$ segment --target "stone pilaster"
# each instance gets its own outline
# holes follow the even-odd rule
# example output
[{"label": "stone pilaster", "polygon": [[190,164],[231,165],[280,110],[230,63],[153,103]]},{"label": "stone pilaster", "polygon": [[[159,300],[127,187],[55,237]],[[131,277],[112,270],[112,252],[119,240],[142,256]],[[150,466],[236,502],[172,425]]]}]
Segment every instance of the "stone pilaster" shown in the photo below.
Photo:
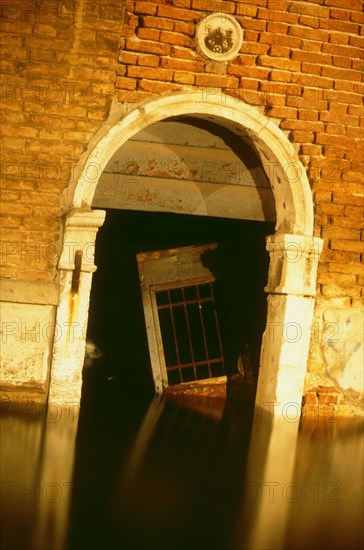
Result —
[{"label": "stone pilaster", "polygon": [[257,405],[275,415],[287,416],[287,420],[300,414],[310,341],[315,300],[317,266],[323,243],[322,239],[299,235],[277,234],[267,238],[267,248],[270,254],[270,262],[267,287],[264,289],[269,293],[268,300],[267,325],[262,339],[261,358],[256,400]]},{"label": "stone pilaster", "polygon": [[96,269],[94,262],[94,251],[96,235],[99,227],[103,224],[106,212],[98,210],[89,210],[85,211],[74,211],[70,213],[65,222],[65,230],[63,248],[59,264],[60,276],[60,294],[56,320],[56,325],[49,393],[49,403],[57,403],[61,405],[78,404],[81,396],[82,377],[90,293],[93,273]]}]

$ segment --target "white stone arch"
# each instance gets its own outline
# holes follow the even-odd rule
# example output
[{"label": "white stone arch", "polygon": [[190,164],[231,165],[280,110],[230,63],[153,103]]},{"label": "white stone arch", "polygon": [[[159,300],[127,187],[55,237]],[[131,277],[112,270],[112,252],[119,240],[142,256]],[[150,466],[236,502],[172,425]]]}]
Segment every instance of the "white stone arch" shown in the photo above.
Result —
[{"label": "white stone arch", "polygon": [[[92,273],[96,269],[90,249],[94,244],[98,227],[103,223],[105,211],[90,209],[98,181],[107,163],[116,151],[135,134],[150,125],[170,117],[187,115],[207,119],[247,139],[255,149],[271,184],[276,206],[276,233],[267,239],[270,261],[267,287],[268,299],[267,327],[263,335],[256,404],[275,414],[285,415],[290,402],[300,408],[308,354],[314,305],[317,265],[323,242],[313,236],[313,204],[311,191],[305,170],[289,140],[276,124],[253,107],[229,96],[203,91],[166,96],[139,104],[125,114],[124,105],[116,105],[109,119],[95,136],[74,173],[73,183],[69,186],[65,200],[66,217],[63,249],[59,265],[61,289],[57,318],[57,326],[79,327],[79,334],[64,330],[54,347],[50,387],[50,401],[64,400],[77,402],[80,397],[82,380],[81,376],[84,353],[85,329],[87,322]],[[77,269],[74,245],[70,254],[70,243],[77,243],[76,249],[81,251],[82,261]],[[79,280],[78,288],[71,289]]]},{"label": "white stone arch", "polygon": [[140,104],[112,126],[106,123],[99,133],[99,139],[86,158],[80,163],[75,172],[74,185],[69,190],[67,201],[67,210],[90,207],[99,178],[111,156],[136,133],[152,124],[173,116],[188,115],[201,118],[205,118],[232,131],[234,134],[246,136],[255,147],[270,182],[275,200],[277,221],[276,232],[309,235],[313,235],[313,211],[312,194],[305,170],[293,146],[285,135],[272,120],[263,115],[254,107],[229,96],[210,94],[206,92],[193,92],[167,96]]}]

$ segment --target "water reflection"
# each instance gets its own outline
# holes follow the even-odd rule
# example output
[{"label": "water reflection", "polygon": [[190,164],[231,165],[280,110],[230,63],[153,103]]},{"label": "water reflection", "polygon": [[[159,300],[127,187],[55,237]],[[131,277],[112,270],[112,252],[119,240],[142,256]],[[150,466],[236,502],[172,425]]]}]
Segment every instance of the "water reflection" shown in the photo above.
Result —
[{"label": "water reflection", "polygon": [[292,482],[298,430],[298,422],[281,417],[275,418],[261,410],[257,410],[253,422],[252,436],[250,442],[248,463],[245,476],[245,489],[241,505],[240,520],[237,524],[237,532],[234,542],[234,547],[239,548],[251,548],[264,550],[268,548],[285,548],[284,538],[288,515],[289,502],[287,498],[278,498],[279,494],[286,491]]},{"label": "water reflection", "polygon": [[335,550],[363,548],[364,533],[363,520],[363,424],[361,419],[351,419],[346,421],[334,422],[330,424],[319,422],[306,422],[301,426],[294,471],[294,481],[297,487],[292,499],[286,532],[287,548],[296,548],[300,550],[328,548]]},{"label": "water reflection", "polygon": [[[239,495],[247,450],[251,423],[247,413],[239,418],[239,410],[226,408],[219,421],[211,413],[211,402],[206,409],[206,415],[163,398],[156,398],[150,404],[143,417],[137,417],[135,407],[124,403],[123,414],[110,415],[107,426],[102,422],[103,437],[102,442],[92,434],[90,439],[81,441],[77,454],[75,494],[70,541],[70,548],[117,548],[123,546],[127,548],[225,548],[230,536]],[[111,437],[105,436],[105,429],[112,432]]]},{"label": "water reflection", "polygon": [[51,405],[47,408],[39,405],[12,404],[2,406],[1,423],[1,547],[5,549],[63,549],[66,544],[71,497],[72,477],[79,408],[71,405],[62,407],[56,404]]},{"label": "water reflection", "polygon": [[212,402],[201,403],[198,410],[164,398],[120,398],[114,387],[98,401],[83,402],[77,423],[77,408],[29,409],[4,409],[1,420],[2,476],[1,530],[3,550],[30,548],[40,550],[119,548],[136,549],[180,549],[195,548],[213,550],[298,549],[360,549],[362,544],[363,482],[363,443],[362,424],[357,421],[327,423],[286,418],[275,422],[256,411],[253,422],[251,409],[245,404],[228,403],[215,411]]}]

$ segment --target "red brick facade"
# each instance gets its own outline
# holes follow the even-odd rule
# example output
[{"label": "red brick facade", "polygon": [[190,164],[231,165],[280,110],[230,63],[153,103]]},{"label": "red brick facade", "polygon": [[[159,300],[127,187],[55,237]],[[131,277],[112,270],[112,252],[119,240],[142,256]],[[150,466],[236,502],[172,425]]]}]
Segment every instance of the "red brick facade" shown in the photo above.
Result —
[{"label": "red brick facade", "polygon": [[[93,134],[106,118],[113,96],[113,85],[118,100],[129,104],[158,95],[199,88],[202,94],[229,95],[256,106],[275,120],[297,146],[311,182],[316,210],[316,234],[326,240],[318,282],[323,296],[341,296],[356,300],[361,299],[363,238],[362,199],[363,152],[362,145],[362,83],[363,55],[361,2],[353,0],[349,8],[344,0],[297,2],[178,0],[172,1],[127,2],[124,25],[124,7],[118,3],[22,2],[9,4],[2,1],[2,173],[4,189],[2,197],[2,222],[5,259],[1,275],[29,280],[49,280],[54,278],[54,264],[45,258],[26,265],[21,260],[21,247],[29,243],[58,243],[61,236],[60,217],[62,206],[62,192],[72,177],[74,167]],[[239,56],[227,64],[203,59],[194,48],[195,25],[207,14],[216,11],[233,14],[244,28],[244,42]]]},{"label": "red brick facade", "polygon": [[[269,117],[273,117],[299,149],[299,155],[308,172],[314,196],[316,220],[316,235],[324,238],[326,244],[318,278],[319,288],[324,297],[340,296],[354,300],[362,300],[363,268],[363,141],[362,80],[363,54],[361,2],[351,2],[349,9],[344,1],[289,2],[285,1],[225,2],[198,0],[129,2],[117,70],[116,88],[119,101],[137,102],[153,94],[171,93],[196,87],[205,95],[218,94],[223,104],[225,93],[258,107]],[[194,49],[195,24],[205,15],[215,11],[233,14],[244,28],[244,42],[239,57],[225,65],[204,59]]]},{"label": "red brick facade", "polygon": [[115,77],[115,66],[124,14],[122,3],[106,2],[55,2],[38,0],[32,1],[1,2],[1,81],[2,185],[3,189],[1,210],[2,240],[1,276],[24,280],[51,281],[55,279],[57,262],[62,238],[62,193],[73,177],[73,170],[90,139],[107,116],[113,96]]}]

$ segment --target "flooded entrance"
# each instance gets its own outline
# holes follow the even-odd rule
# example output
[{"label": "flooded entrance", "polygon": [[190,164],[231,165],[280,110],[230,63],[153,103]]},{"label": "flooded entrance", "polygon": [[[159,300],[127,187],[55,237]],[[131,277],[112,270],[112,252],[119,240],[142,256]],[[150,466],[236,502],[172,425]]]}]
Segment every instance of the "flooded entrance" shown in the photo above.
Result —
[{"label": "flooded entrance", "polygon": [[[255,381],[258,375],[260,346],[266,318],[266,299],[263,290],[267,277],[268,258],[265,249],[265,237],[272,229],[270,223],[153,213],[108,210],[104,226],[100,230],[96,246],[96,262],[98,269],[94,276],[90,306],[88,337],[97,343],[103,354],[103,378],[116,378],[121,391],[154,392],[157,375],[165,380],[156,390],[172,385],[225,375],[230,376],[242,369],[240,358],[249,349],[249,369],[254,371]],[[148,279],[150,261],[155,271],[152,279]],[[177,257],[182,264],[176,273]]]},{"label": "flooded entrance", "polygon": [[217,407],[208,402],[198,411],[165,398],[142,399],[135,396],[114,399],[111,386],[98,407],[83,396],[77,433],[74,412],[69,409],[44,411],[19,407],[1,410],[1,550],[94,550],[105,549],[162,550],[196,548],[203,550],[262,550],[311,550],[359,550],[363,544],[363,424],[354,419],[344,422],[332,418],[301,421],[295,416],[277,423],[259,416],[252,422],[251,411],[228,402]]}]

